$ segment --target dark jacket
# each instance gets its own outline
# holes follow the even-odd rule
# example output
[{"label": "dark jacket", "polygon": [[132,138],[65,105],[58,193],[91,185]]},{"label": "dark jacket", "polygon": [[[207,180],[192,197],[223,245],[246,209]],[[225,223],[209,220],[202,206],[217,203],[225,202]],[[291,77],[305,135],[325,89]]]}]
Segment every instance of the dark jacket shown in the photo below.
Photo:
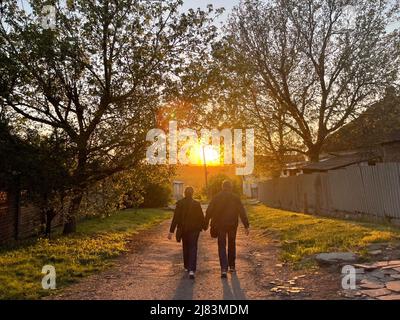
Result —
[{"label": "dark jacket", "polygon": [[249,223],[247,215],[244,207],[239,197],[231,192],[227,191],[222,191],[213,198],[208,207],[206,213],[206,227],[211,219],[211,225],[216,227],[218,229],[226,229],[233,228],[238,226],[238,218],[240,218],[245,228],[249,228]]},{"label": "dark jacket", "polygon": [[177,202],[172,222],[171,223],[170,232],[174,233],[176,227],[181,225],[183,232],[200,231],[203,229],[205,224],[203,211],[199,202],[191,198],[183,198]]}]

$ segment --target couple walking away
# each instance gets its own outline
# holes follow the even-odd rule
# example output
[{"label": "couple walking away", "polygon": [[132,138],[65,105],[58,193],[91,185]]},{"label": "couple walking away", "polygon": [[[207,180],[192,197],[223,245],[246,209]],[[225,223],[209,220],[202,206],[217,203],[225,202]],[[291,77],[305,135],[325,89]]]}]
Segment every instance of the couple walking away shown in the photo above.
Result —
[{"label": "couple walking away", "polygon": [[239,197],[232,192],[232,183],[226,179],[222,185],[222,191],[214,197],[207,208],[205,218],[199,202],[193,199],[193,195],[194,191],[192,187],[186,187],[184,194],[184,198],[177,202],[168,237],[170,240],[176,229],[176,238],[178,242],[182,241],[184,266],[185,270],[189,272],[189,277],[194,280],[196,271],[197,259],[197,246],[199,235],[202,230],[207,230],[211,219],[210,230],[211,237],[218,239],[218,251],[221,270],[221,277],[226,279],[229,266],[229,271],[235,272],[236,247],[236,238],[239,216],[244,226],[246,235],[249,235],[249,223],[245,209]]}]

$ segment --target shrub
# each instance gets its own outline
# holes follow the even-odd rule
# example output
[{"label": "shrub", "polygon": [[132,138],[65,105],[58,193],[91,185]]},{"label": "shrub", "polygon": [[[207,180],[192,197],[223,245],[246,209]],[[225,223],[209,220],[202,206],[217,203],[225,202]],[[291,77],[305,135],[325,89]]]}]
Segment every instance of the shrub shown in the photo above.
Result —
[{"label": "shrub", "polygon": [[147,208],[156,208],[163,207],[167,206],[171,197],[172,192],[170,186],[166,184],[149,183],[145,188],[143,196],[144,200],[140,207]]},{"label": "shrub", "polygon": [[203,193],[208,195],[211,198],[221,191],[222,186],[222,182],[225,180],[229,180],[232,182],[233,186],[233,192],[240,196],[242,194],[241,181],[237,178],[233,178],[233,179],[224,174],[220,174],[212,176],[211,176],[208,183],[208,193],[207,190],[203,189]]}]

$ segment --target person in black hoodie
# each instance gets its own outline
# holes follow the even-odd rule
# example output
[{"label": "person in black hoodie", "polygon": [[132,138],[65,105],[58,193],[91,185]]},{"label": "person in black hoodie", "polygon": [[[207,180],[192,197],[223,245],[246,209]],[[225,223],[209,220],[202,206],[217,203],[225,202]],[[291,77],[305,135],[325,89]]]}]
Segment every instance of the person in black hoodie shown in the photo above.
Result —
[{"label": "person in black hoodie", "polygon": [[[211,221],[211,234],[218,238],[218,250],[221,269],[221,278],[227,278],[228,265],[231,272],[235,272],[236,246],[236,238],[239,216],[244,226],[246,235],[249,235],[249,221],[244,207],[239,197],[232,192],[232,183],[226,179],[222,185],[222,191],[214,197],[207,208],[205,222],[205,231],[208,227],[210,219]],[[226,249],[227,237],[228,239],[228,255]]]},{"label": "person in black hoodie", "polygon": [[187,187],[184,192],[185,197],[177,202],[170,228],[168,239],[172,239],[171,238],[177,228],[177,241],[182,240],[183,253],[184,267],[186,271],[189,271],[189,278],[194,279],[196,270],[197,260],[197,247],[199,235],[205,226],[204,215],[200,203],[194,200],[193,197],[194,189],[191,187]]}]

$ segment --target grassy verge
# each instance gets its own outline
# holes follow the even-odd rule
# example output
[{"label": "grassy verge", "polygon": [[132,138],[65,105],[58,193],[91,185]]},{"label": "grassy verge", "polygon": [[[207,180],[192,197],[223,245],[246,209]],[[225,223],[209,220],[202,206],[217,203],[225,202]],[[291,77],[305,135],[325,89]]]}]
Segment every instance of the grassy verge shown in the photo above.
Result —
[{"label": "grassy verge", "polygon": [[259,229],[263,230],[267,233],[271,233],[281,241],[282,246],[281,257],[283,261],[292,263],[297,267],[309,267],[315,265],[314,259],[306,259],[315,254],[323,252],[344,251],[351,251],[356,252],[362,255],[366,253],[366,248],[369,244],[379,242],[390,242],[400,239],[400,230],[389,226],[330,218],[318,217],[270,208],[263,205],[249,206],[249,215],[252,226]]},{"label": "grassy verge", "polygon": [[[170,212],[156,209],[144,209],[142,210],[126,210],[105,219],[95,218],[81,222],[78,226],[78,233],[67,237],[58,236],[50,241],[46,239],[37,239],[28,241],[13,247],[4,247],[0,249],[0,299],[36,299],[49,294],[50,290],[43,290],[41,286],[42,275],[41,270],[44,265],[53,265],[56,270],[56,283],[58,289],[74,282],[83,277],[101,270],[112,264],[112,260],[126,250],[126,244],[129,237],[141,230],[147,229],[170,217]],[[58,291],[53,289],[51,293]]]}]

